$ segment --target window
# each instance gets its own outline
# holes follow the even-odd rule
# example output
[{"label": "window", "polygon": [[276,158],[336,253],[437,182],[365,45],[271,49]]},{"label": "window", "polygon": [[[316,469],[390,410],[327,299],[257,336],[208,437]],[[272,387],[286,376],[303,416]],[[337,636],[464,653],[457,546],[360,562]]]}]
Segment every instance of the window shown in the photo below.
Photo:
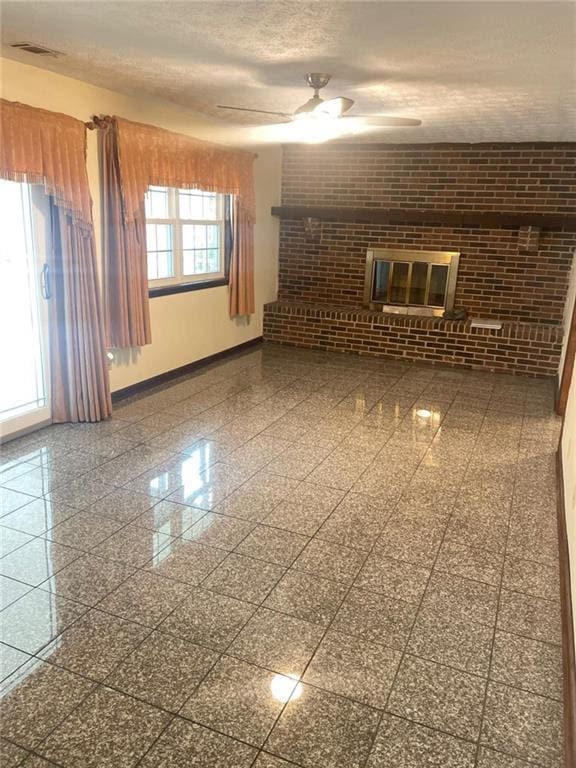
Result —
[{"label": "window", "polygon": [[147,252],[148,262],[148,278],[151,289],[161,288],[201,287],[202,283],[225,279],[225,246],[226,240],[225,195],[197,190],[150,186],[145,198]]}]

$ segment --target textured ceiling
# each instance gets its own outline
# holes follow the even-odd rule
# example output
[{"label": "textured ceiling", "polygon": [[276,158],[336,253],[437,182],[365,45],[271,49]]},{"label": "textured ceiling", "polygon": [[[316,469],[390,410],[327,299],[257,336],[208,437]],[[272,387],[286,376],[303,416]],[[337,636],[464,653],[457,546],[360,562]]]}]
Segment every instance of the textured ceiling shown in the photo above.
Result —
[{"label": "textured ceiling", "polygon": [[[569,2],[401,2],[254,0],[183,2],[44,0],[37,2],[5,0],[1,3],[3,55],[131,95],[145,94],[170,101],[199,113],[222,116],[215,104],[228,103],[291,112],[311,95],[302,78],[307,71],[324,71],[334,74],[324,96],[346,95],[355,99],[357,112],[421,118],[421,128],[367,128],[358,123],[358,139],[396,142],[576,140],[576,4]],[[298,138],[296,125],[256,126],[253,119],[230,113],[222,118],[240,129],[246,142],[283,141]],[[61,51],[66,55],[58,59],[36,57],[7,47],[26,39]]]}]

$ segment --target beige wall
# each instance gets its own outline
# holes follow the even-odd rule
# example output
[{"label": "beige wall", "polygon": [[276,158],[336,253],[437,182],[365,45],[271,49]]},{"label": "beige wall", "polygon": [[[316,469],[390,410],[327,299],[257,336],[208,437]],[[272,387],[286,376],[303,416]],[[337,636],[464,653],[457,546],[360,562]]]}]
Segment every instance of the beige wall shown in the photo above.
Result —
[{"label": "beige wall", "polygon": [[[568,542],[570,563],[572,600],[573,604],[574,634],[576,639],[576,369],[572,379],[564,421],[560,449],[562,453],[564,481],[564,493]],[[560,371],[562,370],[571,319],[576,300],[576,256],[575,256],[566,306],[564,325],[565,329],[564,346]]]},{"label": "beige wall", "polygon": [[[255,338],[262,334],[263,304],[275,298],[277,281],[278,223],[270,214],[270,206],[280,204],[281,147],[257,147],[258,158],[255,164],[255,181],[257,212],[255,232],[255,269],[256,313],[248,320],[229,320],[227,307],[228,288],[221,287],[151,299],[152,344],[141,349],[120,352],[111,369],[111,386],[116,390]],[[224,123],[194,114],[158,100],[128,96],[7,59],[0,59],[2,97],[88,120],[92,114],[114,114],[213,141],[241,144]],[[100,258],[100,196],[96,132],[89,132],[87,165],[92,195],[97,246]]]}]

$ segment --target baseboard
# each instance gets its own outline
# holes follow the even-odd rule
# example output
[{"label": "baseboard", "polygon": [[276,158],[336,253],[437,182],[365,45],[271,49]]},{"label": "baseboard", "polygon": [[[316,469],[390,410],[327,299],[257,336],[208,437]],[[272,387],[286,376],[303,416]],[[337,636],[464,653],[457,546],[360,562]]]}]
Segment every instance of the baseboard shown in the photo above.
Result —
[{"label": "baseboard", "polygon": [[570,567],[566,522],[562,452],[562,446],[561,441],[556,456],[557,481],[558,489],[558,503],[557,507],[560,575],[560,590],[562,622],[563,669],[564,691],[564,733],[565,755],[564,764],[565,768],[576,768],[576,664],[574,642],[573,610],[571,592]]},{"label": "baseboard", "polygon": [[263,337],[261,336],[227,349],[172,370],[163,373],[121,389],[117,390],[112,393],[112,399],[113,403],[117,402],[150,389],[159,385],[163,384],[187,374],[194,372],[210,364],[228,357],[231,357],[245,350],[258,345],[263,342]]}]

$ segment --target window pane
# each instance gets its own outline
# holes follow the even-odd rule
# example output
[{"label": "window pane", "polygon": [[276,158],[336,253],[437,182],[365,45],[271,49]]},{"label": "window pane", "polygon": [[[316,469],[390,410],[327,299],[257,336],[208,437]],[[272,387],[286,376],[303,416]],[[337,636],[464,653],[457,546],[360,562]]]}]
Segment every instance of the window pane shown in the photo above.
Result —
[{"label": "window pane", "polygon": [[444,306],[445,303],[446,287],[448,276],[449,267],[447,265],[433,264],[431,270],[431,276],[428,300],[428,304],[432,306]]},{"label": "window pane", "polygon": [[413,262],[412,267],[412,271],[410,285],[409,304],[416,305],[424,305],[426,302],[426,291],[428,272],[428,264],[423,262]]},{"label": "window pane", "polygon": [[198,190],[179,190],[179,210],[181,219],[185,219],[202,220],[202,219],[213,220],[217,219],[217,194]]},{"label": "window pane", "polygon": [[409,268],[409,264],[404,262],[394,262],[392,272],[390,291],[390,303],[402,304],[406,304]]},{"label": "window pane", "polygon": [[145,211],[147,219],[156,219],[167,218],[169,217],[168,206],[168,192],[167,188],[150,186],[145,197]]},{"label": "window pane", "polygon": [[147,224],[146,228],[148,263],[148,279],[151,280],[174,277],[172,235],[172,226],[167,224]]},{"label": "window pane", "polygon": [[220,229],[218,225],[186,225],[182,225],[183,250],[183,273],[187,275],[212,273],[221,271],[220,258]]}]

